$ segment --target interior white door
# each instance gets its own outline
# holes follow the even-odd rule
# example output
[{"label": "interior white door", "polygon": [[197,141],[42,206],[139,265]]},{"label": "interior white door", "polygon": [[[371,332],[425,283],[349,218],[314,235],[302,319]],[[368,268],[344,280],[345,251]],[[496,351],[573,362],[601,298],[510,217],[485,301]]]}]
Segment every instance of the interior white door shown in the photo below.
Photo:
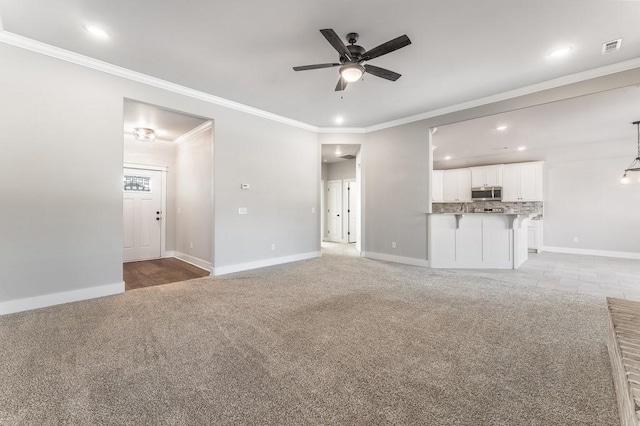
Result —
[{"label": "interior white door", "polygon": [[326,230],[327,234],[327,240],[335,242],[342,242],[342,216],[341,218],[342,210],[342,184],[341,180],[330,180],[327,184],[327,226]]},{"label": "interior white door", "polygon": [[162,189],[162,172],[150,170],[131,169],[125,168],[124,173],[123,202],[123,256],[125,262],[155,259],[161,258]]},{"label": "interior white door", "polygon": [[348,182],[348,205],[347,209],[348,213],[348,243],[355,243],[357,240],[357,218],[359,214],[359,189],[358,184],[354,181],[350,181],[352,182]]}]

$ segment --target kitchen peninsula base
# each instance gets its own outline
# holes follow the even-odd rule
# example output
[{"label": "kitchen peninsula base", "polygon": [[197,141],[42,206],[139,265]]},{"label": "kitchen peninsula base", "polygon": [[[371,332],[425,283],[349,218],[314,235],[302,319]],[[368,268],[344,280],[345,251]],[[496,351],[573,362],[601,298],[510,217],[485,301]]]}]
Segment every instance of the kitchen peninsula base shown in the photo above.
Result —
[{"label": "kitchen peninsula base", "polygon": [[442,214],[428,214],[429,243],[428,248],[430,267],[435,268],[460,268],[479,269],[483,268],[500,269],[518,269],[528,258],[528,225],[531,215],[525,214],[483,213],[446,213]]}]

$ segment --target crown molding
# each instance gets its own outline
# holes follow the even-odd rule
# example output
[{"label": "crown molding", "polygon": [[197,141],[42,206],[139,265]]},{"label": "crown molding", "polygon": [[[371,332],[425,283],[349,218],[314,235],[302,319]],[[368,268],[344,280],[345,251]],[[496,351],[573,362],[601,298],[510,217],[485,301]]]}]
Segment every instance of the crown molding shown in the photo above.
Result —
[{"label": "crown molding", "polygon": [[0,42],[18,47],[137,82],[245,113],[317,133],[332,134],[364,134],[419,121],[463,110],[481,106],[596,78],[640,67],[640,58],[625,61],[569,75],[489,96],[410,116],[361,128],[319,127],[262,110],[167,81],[56,47],[3,30],[2,23],[0,16]]},{"label": "crown molding", "polygon": [[174,145],[178,145],[188,141],[201,134],[208,130],[213,128],[213,122],[210,120],[202,124],[187,132],[173,140]]},{"label": "crown molding", "polygon": [[366,128],[348,127],[343,128],[337,127],[318,127],[318,133],[325,134],[362,134],[366,133]]},{"label": "crown molding", "polygon": [[447,114],[463,110],[490,104],[518,97],[596,78],[640,67],[640,58],[630,60],[621,62],[561,77],[505,92],[450,106],[407,117],[374,125],[365,128],[365,133],[373,132]]},{"label": "crown molding", "polygon": [[89,57],[50,45],[6,31],[0,31],[0,42],[11,45],[83,66],[133,81],[141,83],[228,108],[285,124],[318,133],[318,127],[239,103],[154,77]]}]

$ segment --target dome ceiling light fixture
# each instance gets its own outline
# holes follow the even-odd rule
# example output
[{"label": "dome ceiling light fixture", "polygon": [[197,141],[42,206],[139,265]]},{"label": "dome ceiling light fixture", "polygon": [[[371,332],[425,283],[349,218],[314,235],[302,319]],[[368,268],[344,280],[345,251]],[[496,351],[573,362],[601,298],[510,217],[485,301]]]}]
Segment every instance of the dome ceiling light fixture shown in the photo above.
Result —
[{"label": "dome ceiling light fixture", "polygon": [[140,141],[149,142],[153,142],[156,138],[156,134],[154,130],[149,128],[134,128],[133,130],[133,134],[136,140]]},{"label": "dome ceiling light fixture", "polygon": [[347,34],[346,38],[349,44],[348,46],[343,43],[340,38],[333,29],[321,29],[320,32],[339,54],[339,61],[334,63],[328,63],[293,67],[294,71],[301,71],[325,68],[340,67],[339,72],[340,78],[336,86],[335,91],[341,91],[345,90],[348,84],[355,82],[361,78],[366,73],[391,81],[397,81],[401,76],[401,74],[382,68],[364,63],[409,45],[411,42],[407,35],[403,35],[380,45],[368,51],[362,47],[355,44],[359,39],[359,35],[354,32]]},{"label": "dome ceiling light fixture", "polygon": [[623,184],[630,184],[630,179],[627,174],[629,172],[640,172],[640,121],[636,121],[631,124],[636,125],[637,129],[637,156],[628,167],[629,168],[625,169],[622,177],[620,181]]}]

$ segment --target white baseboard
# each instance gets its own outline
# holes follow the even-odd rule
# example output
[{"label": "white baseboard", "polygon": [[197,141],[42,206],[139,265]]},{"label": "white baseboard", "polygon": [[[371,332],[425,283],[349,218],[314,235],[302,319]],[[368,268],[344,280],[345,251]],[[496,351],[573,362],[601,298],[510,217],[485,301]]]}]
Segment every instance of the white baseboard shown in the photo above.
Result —
[{"label": "white baseboard", "polygon": [[169,251],[165,253],[165,257],[173,257],[190,264],[210,272],[213,276],[212,270],[212,266],[211,262],[206,261],[183,253],[175,251]]},{"label": "white baseboard", "polygon": [[384,254],[383,253],[367,252],[361,251],[361,257],[369,258],[371,259],[380,260],[409,265],[423,267],[429,267],[429,262],[428,260],[413,258]]},{"label": "white baseboard", "polygon": [[118,283],[112,284],[80,289],[20,299],[3,302],[0,302],[0,315],[4,315],[24,311],[56,305],[84,300],[113,295],[125,292],[125,285],[123,281]]},{"label": "white baseboard", "polygon": [[558,253],[575,254],[608,257],[631,259],[640,259],[640,253],[632,252],[609,251],[601,250],[560,247],[544,246],[543,251]]},{"label": "white baseboard", "polygon": [[316,251],[314,252],[305,253],[294,255],[267,259],[251,262],[219,267],[215,267],[212,273],[216,276],[260,268],[309,259],[321,257],[321,251]]}]

